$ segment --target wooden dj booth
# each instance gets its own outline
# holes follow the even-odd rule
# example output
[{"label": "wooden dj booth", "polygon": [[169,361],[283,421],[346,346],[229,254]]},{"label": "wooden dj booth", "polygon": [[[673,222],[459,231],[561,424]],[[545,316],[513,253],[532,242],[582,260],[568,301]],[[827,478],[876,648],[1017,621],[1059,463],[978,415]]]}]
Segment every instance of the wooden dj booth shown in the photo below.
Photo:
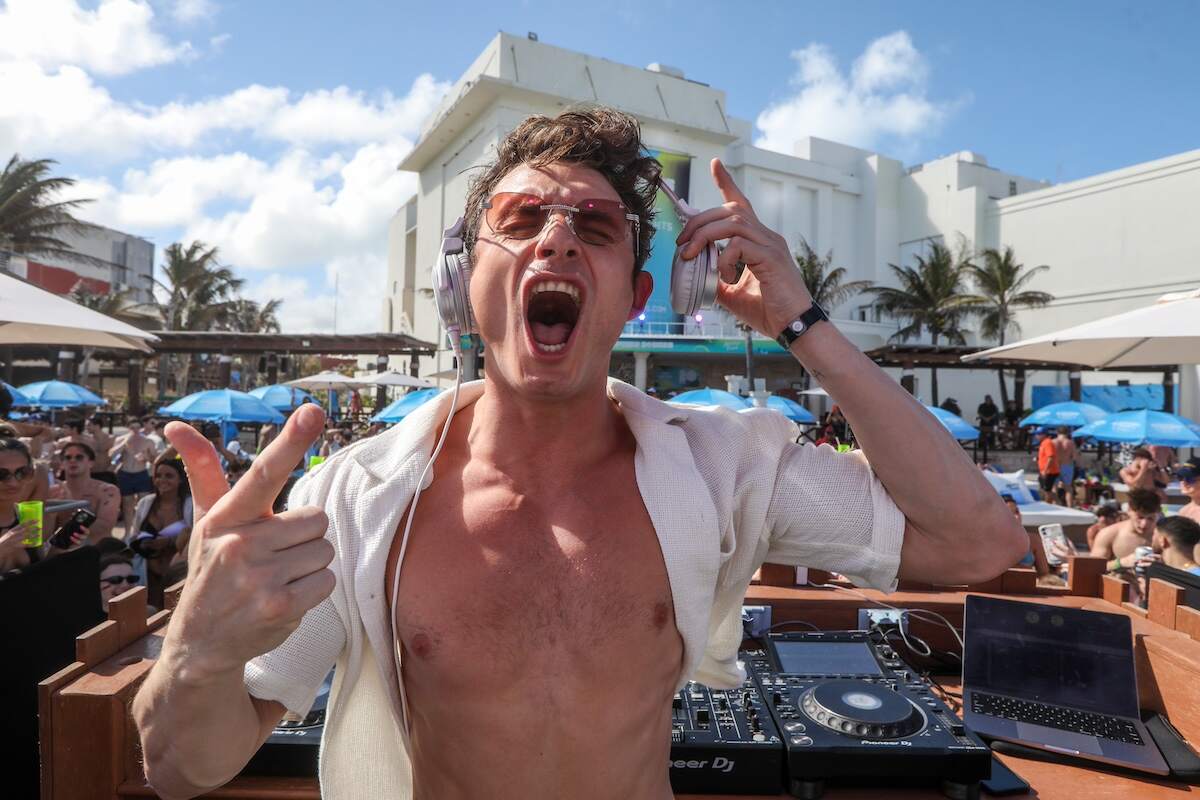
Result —
[{"label": "wooden dj booth", "polygon": [[[77,638],[76,662],[39,683],[41,800],[90,800],[156,797],[142,775],[137,734],[129,713],[131,701],[159,651],[165,626],[183,584],[168,590],[168,608],[146,619],[145,588],[138,587],[111,602],[108,620]],[[1038,586],[1034,570],[1012,569],[988,583],[955,590],[903,582],[891,596],[865,590],[864,594],[902,608],[932,610],[961,627],[965,595],[968,591],[1124,614],[1132,618],[1139,697],[1143,707],[1165,714],[1186,740],[1200,744],[1200,612],[1183,604],[1183,590],[1153,579],[1146,610],[1128,602],[1130,584],[1102,573],[1104,561],[1076,556],[1070,565],[1071,582],[1066,588]],[[1104,769],[1101,765],[1083,767],[1000,754],[1002,760],[1033,787],[1027,796],[1052,800],[1165,800],[1200,794],[1200,789],[1152,776],[1136,777]],[[745,597],[747,604],[771,605],[773,623],[799,619],[825,630],[855,629],[862,599],[840,591],[794,586],[795,568],[766,564]],[[273,778],[240,776],[207,797],[243,800],[317,800],[321,795],[315,778]],[[943,797],[936,789],[845,788],[831,785],[825,795],[832,800]],[[950,649],[954,642],[950,630],[914,617],[910,629],[935,647]],[[944,677],[938,679],[953,709],[958,682]],[[692,800],[719,795],[678,795]]]}]

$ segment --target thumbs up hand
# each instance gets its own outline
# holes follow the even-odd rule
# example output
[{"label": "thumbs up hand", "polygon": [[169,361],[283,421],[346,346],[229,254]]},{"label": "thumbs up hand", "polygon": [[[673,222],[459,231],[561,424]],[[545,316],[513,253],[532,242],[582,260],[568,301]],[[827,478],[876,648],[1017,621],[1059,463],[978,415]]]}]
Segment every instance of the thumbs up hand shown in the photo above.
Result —
[{"label": "thumbs up hand", "polygon": [[182,457],[189,477],[196,517],[188,548],[188,580],[179,604],[172,617],[164,643],[185,666],[191,678],[199,679],[241,670],[248,661],[279,646],[296,628],[305,613],[331,595],[335,584],[334,573],[327,568],[334,556],[333,546],[324,538],[329,521],[321,508],[305,507],[272,514],[273,503],[303,455],[322,432],[325,414],[316,405],[306,404],[293,413],[280,435],[263,452],[233,488],[229,487],[212,444],[193,428],[177,421],[168,425],[164,434]]}]

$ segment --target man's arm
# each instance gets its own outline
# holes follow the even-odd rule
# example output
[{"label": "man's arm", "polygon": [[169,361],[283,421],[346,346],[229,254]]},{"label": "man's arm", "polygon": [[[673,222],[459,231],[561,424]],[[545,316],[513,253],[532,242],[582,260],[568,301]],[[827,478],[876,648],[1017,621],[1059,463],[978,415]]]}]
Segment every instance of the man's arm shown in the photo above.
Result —
[{"label": "man's arm", "polygon": [[1134,486],[1144,470],[1135,462],[1120,469],[1118,474],[1122,482],[1130,486]]},{"label": "man's arm", "polygon": [[[906,518],[900,576],[940,584],[972,583],[989,579],[1020,560],[1029,548],[1026,534],[962,448],[930,413],[829,323],[818,323],[792,344],[791,351],[833,396],[851,425],[878,478]],[[757,219],[752,206],[718,158],[711,165],[714,180],[725,202],[691,217],[678,237],[684,258],[694,258],[707,243],[727,241],[718,259],[718,302],[745,323],[772,339],[813,303],[786,240]],[[738,278],[735,271],[739,262],[748,268]]]},{"label": "man's arm", "polygon": [[936,584],[974,583],[989,579],[1019,561],[1029,549],[1028,537],[962,447],[918,401],[865,356],[831,323],[817,324],[792,345],[791,351],[840,405],[877,476],[906,518],[905,536],[901,554],[900,577]]},{"label": "man's arm", "polygon": [[185,658],[164,649],[162,657],[152,670],[135,698],[133,713],[140,732],[147,780],[164,800],[182,800],[220,786],[239,772],[271,733],[286,711],[280,703],[252,697],[246,690],[241,669],[217,675],[194,678]]},{"label": "man's arm", "polygon": [[98,507],[95,511],[97,518],[90,527],[89,540],[94,543],[99,542],[110,536],[117,519],[120,509],[120,495],[117,487],[105,483],[99,493]]}]

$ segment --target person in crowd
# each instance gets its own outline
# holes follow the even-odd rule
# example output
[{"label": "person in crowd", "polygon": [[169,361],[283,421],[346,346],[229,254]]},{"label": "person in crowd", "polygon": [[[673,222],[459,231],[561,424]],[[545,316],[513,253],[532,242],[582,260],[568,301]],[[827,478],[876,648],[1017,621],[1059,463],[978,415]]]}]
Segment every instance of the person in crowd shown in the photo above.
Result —
[{"label": "person in crowd", "polygon": [[1156,492],[1160,495],[1160,499],[1165,499],[1165,494],[1162,490],[1168,485],[1167,474],[1154,459],[1149,449],[1143,447],[1134,449],[1130,463],[1119,471],[1119,478],[1131,489],[1143,489]]},{"label": "person in crowd", "polygon": [[1058,482],[1062,489],[1063,498],[1067,507],[1073,508],[1075,504],[1075,492],[1074,481],[1076,469],[1077,449],[1069,427],[1063,426],[1057,429],[1057,434],[1054,440],[1054,445],[1058,452],[1059,474]]},{"label": "person in crowd", "polygon": [[1046,502],[1053,502],[1056,493],[1055,489],[1060,477],[1059,450],[1055,443],[1053,434],[1046,429],[1039,434],[1040,438],[1038,449],[1037,461],[1039,477],[1039,484]]},{"label": "person in crowd", "polygon": [[1093,546],[1096,537],[1100,531],[1125,519],[1125,515],[1116,503],[1104,503],[1092,508],[1093,512],[1097,517],[1097,521],[1086,530],[1086,539],[1089,549]]},{"label": "person in crowd", "polygon": [[977,416],[980,432],[980,443],[984,448],[994,448],[995,432],[1000,420],[1000,410],[993,400],[991,395],[987,394],[982,402],[977,408]]},{"label": "person in crowd", "polygon": [[948,397],[941,403],[939,407],[960,417],[963,415],[962,408],[954,397]]},{"label": "person in crowd", "polygon": [[147,439],[154,443],[156,450],[160,453],[164,451],[167,446],[167,442],[162,432],[163,422],[156,417],[146,416],[141,419],[143,432]]},{"label": "person in crowd", "polygon": [[62,435],[55,441],[56,449],[60,450],[63,445],[70,442],[81,442],[86,444],[94,450],[97,446],[97,442],[93,436],[85,431],[85,423],[83,419],[76,418],[64,421]]},{"label": "person in crowd", "polygon": [[1195,550],[1200,544],[1200,524],[1191,518],[1176,515],[1169,517],[1164,517],[1157,522],[1153,539],[1153,545],[1155,552],[1161,555],[1161,561],[1168,566],[1200,576],[1200,568],[1195,557]]},{"label": "person in crowd", "polygon": [[121,495],[122,517],[125,523],[127,532],[132,530],[131,523],[137,503],[154,489],[150,469],[158,453],[153,441],[143,433],[142,421],[132,417],[128,421],[128,432],[117,438],[109,452],[110,457],[119,460],[117,475],[118,485]]},{"label": "person in crowd", "polygon": [[274,423],[268,423],[259,428],[258,442],[256,454],[261,454],[278,435],[280,427]]},{"label": "person in crowd", "polygon": [[1116,571],[1134,566],[1134,552],[1138,546],[1151,546],[1153,533],[1161,511],[1161,500],[1156,492],[1145,489],[1134,489],[1129,492],[1129,518],[1101,530],[1095,537],[1090,552],[1091,556],[1109,559],[1109,571]]},{"label": "person in crowd", "polygon": [[160,458],[154,467],[153,492],[140,499],[135,509],[125,542],[144,560],[147,584],[151,603],[161,607],[163,603],[162,592],[165,587],[164,578],[173,560],[185,562],[188,541],[193,523],[193,505],[190,486],[182,461],[176,458]]},{"label": "person in crowd", "polygon": [[91,477],[118,487],[116,475],[109,452],[114,443],[114,437],[105,430],[96,417],[90,417],[85,422],[85,434],[89,436],[94,440],[93,451],[95,455],[95,461],[92,468]]},{"label": "person in crowd", "polygon": [[[208,443],[183,424],[166,433],[186,460],[203,516],[189,579],[157,658],[132,705],[148,781],[163,797],[199,796],[235,776],[287,709],[303,715],[335,662],[339,677],[322,746],[326,797],[669,798],[670,700],[691,676],[715,686],[740,687],[741,605],[753,573],[765,559],[846,574],[861,586],[889,590],[901,579],[970,584],[990,579],[1020,559],[1029,541],[969,457],[943,427],[830,322],[818,319],[785,348],[838,399],[864,450],[848,455],[791,443],[792,425],[779,414],[671,407],[608,375],[614,344],[649,299],[654,279],[644,270],[661,165],[645,151],[636,119],[614,109],[586,108],[525,120],[496,144],[494,163],[477,170],[465,209],[472,312],[487,351],[484,380],[461,385],[454,418],[448,419],[450,392],[409,416],[391,432],[339,453],[299,481],[283,515],[266,513],[290,468],[324,428],[320,410],[302,407],[236,488],[227,490]],[[717,298],[731,314],[768,337],[795,334],[819,316],[784,237],[764,226],[719,159],[710,168],[724,203],[692,217],[679,236],[685,260],[726,238]],[[427,445],[445,428],[444,448],[430,470]]]},{"label": "person in crowd", "polygon": [[[50,489],[49,499],[60,500],[83,500],[88,502],[90,508],[96,515],[96,519],[90,527],[89,542],[94,544],[110,536],[120,511],[120,493],[117,487],[91,477],[96,455],[90,446],[83,442],[69,441],[60,448],[59,459],[64,471],[64,480]],[[55,526],[64,524],[74,512],[65,511],[55,515]]]},{"label": "person in crowd", "polygon": [[319,456],[328,457],[333,455],[351,442],[352,436],[349,431],[342,428],[334,428],[327,431],[319,453]]},{"label": "person in crowd", "polygon": [[[45,463],[33,460],[34,475],[33,479],[25,484],[21,496],[17,498],[17,503],[29,500],[44,500],[48,498],[50,486],[50,470]],[[25,445],[27,450],[33,459],[34,446],[29,439],[19,436],[19,431],[13,424],[6,422],[0,422],[0,438],[9,438],[20,441]],[[31,441],[40,441],[40,437],[34,436]]]},{"label": "person in crowd", "polygon": [[87,536],[88,531],[86,527],[73,537],[68,547],[60,549],[50,545],[48,541],[54,530],[53,519],[43,516],[43,543],[41,547],[29,547],[24,543],[36,530],[36,522],[20,523],[16,507],[18,503],[28,499],[29,487],[35,482],[36,473],[30,452],[24,443],[13,437],[0,437],[0,573],[23,568],[43,557],[49,557],[78,546]]},{"label": "person in crowd", "polygon": [[1187,461],[1180,464],[1174,469],[1174,476],[1180,481],[1180,492],[1188,498],[1189,502],[1178,511],[1180,515],[1200,522],[1200,457],[1193,457]]},{"label": "person in crowd", "polygon": [[110,601],[142,582],[135,570],[130,554],[113,553],[101,556],[99,564],[100,570],[100,593],[102,609],[107,614]]},{"label": "person in crowd", "polygon": [[1149,445],[1147,449],[1150,451],[1152,458],[1165,474],[1171,474],[1176,463],[1176,453],[1174,448],[1163,445]]}]

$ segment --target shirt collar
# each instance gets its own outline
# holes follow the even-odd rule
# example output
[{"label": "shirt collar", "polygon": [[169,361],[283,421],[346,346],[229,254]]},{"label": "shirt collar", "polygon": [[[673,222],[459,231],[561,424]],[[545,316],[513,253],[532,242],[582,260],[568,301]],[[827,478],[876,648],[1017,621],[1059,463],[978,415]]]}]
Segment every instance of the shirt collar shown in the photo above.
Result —
[{"label": "shirt collar", "polygon": [[[416,455],[425,460],[429,457],[448,414],[453,393],[452,389],[442,392],[418,408],[389,430],[365,440],[357,446],[350,448],[353,460],[377,479],[385,482],[408,473],[407,462]],[[650,397],[636,388],[615,378],[608,377],[607,394],[621,405],[623,412],[639,415],[649,422],[660,424],[669,424],[686,421],[689,415],[687,410]],[[485,380],[465,382],[459,388],[457,411],[477,401],[484,391]]]}]

